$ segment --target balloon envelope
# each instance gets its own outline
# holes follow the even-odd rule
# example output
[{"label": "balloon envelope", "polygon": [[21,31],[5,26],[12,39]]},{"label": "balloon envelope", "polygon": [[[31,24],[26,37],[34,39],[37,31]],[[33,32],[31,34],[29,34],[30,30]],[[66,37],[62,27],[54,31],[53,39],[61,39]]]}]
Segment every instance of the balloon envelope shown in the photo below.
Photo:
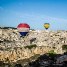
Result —
[{"label": "balloon envelope", "polygon": [[45,23],[44,25],[45,29],[47,29],[51,26],[50,25],[49,23]]},{"label": "balloon envelope", "polygon": [[24,23],[20,23],[17,27],[18,30],[22,37],[23,36],[27,36],[25,35],[29,32],[30,26],[28,24]]}]

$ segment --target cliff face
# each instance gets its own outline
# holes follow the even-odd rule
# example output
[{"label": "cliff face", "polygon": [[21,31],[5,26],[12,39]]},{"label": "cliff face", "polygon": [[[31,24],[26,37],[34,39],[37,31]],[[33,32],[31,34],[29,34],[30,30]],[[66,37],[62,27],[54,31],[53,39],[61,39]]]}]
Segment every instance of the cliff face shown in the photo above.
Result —
[{"label": "cliff face", "polygon": [[[62,49],[62,45],[67,45],[67,31],[57,31],[53,32],[55,31],[48,31],[40,30],[32,31],[31,29],[27,36],[23,37],[25,38],[19,36],[21,35],[19,34],[17,29],[10,28],[4,29],[5,28],[0,28],[0,60],[5,61],[3,62],[7,62],[7,60],[12,62],[16,62],[16,61],[21,59],[30,58],[30,57],[35,55],[38,54],[42,54],[46,53],[51,50],[54,50],[54,52],[59,53],[63,53]],[[32,45],[36,45],[36,47],[34,47],[31,49],[30,49],[26,47],[25,49],[25,46],[31,46]]]}]

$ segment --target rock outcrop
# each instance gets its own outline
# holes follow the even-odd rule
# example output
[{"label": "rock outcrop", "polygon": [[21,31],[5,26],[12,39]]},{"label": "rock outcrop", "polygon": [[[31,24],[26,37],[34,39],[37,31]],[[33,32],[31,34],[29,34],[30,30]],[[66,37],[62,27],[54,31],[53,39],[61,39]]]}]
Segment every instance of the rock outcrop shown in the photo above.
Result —
[{"label": "rock outcrop", "polygon": [[[55,51],[58,55],[59,53],[62,54],[63,52],[62,47],[63,45],[67,45],[67,31],[52,31],[38,30],[33,30],[35,31],[31,30],[30,30],[28,34],[24,38],[20,36],[20,35],[17,29],[13,28],[0,28],[0,60],[6,62],[10,61],[11,62],[16,62],[16,61],[21,59],[30,58],[30,57],[35,55],[38,54],[43,54],[49,52],[50,50],[54,50],[54,53]],[[36,45],[36,47],[32,47],[32,49],[26,48],[24,47],[27,46],[31,46],[32,45]]]}]

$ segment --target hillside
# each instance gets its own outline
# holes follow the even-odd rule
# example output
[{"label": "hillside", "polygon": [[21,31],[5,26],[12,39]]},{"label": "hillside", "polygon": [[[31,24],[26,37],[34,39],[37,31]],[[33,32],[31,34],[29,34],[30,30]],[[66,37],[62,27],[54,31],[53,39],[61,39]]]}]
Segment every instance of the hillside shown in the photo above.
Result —
[{"label": "hillside", "polygon": [[62,46],[65,45],[67,45],[67,31],[52,31],[38,30],[30,30],[27,36],[23,37],[19,36],[21,35],[19,34],[17,29],[15,28],[7,27],[9,28],[0,28],[0,61],[8,62],[7,59],[11,62],[16,62],[17,60],[26,59],[24,58],[29,58],[37,54],[41,54],[40,55],[47,53],[52,50],[54,50],[54,52],[58,54],[61,54],[65,51],[62,50]]}]

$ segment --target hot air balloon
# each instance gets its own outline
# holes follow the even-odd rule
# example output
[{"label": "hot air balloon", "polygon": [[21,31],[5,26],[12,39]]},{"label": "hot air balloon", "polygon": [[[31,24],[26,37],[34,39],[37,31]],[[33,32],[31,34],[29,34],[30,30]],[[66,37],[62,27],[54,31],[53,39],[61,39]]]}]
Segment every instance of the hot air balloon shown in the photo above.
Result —
[{"label": "hot air balloon", "polygon": [[30,27],[27,23],[20,23],[17,27],[18,30],[21,36],[26,36],[26,35],[29,31]]},{"label": "hot air balloon", "polygon": [[50,24],[48,23],[44,23],[45,30],[46,28],[47,30],[50,26]]}]

